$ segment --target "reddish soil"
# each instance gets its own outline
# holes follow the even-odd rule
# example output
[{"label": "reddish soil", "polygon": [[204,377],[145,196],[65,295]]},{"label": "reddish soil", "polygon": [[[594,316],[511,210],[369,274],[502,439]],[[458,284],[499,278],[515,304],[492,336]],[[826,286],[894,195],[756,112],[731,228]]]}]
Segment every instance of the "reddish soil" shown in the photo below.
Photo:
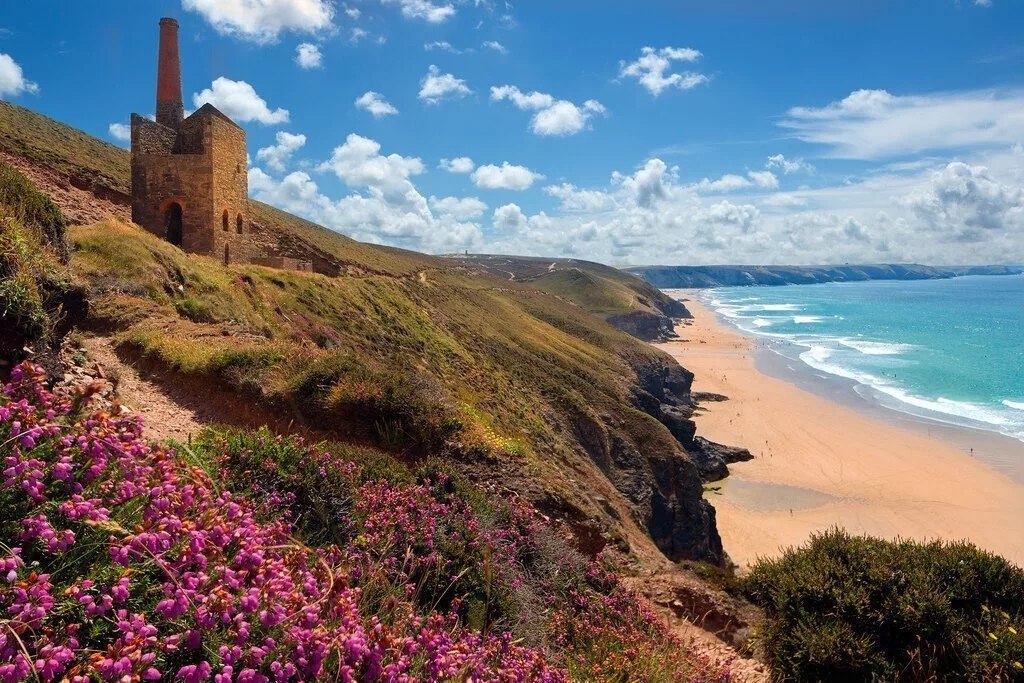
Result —
[{"label": "reddish soil", "polygon": [[72,224],[86,224],[98,222],[110,216],[115,216],[128,222],[131,218],[130,199],[115,192],[103,190],[100,196],[89,189],[87,179],[71,178],[44,165],[35,163],[23,157],[13,155],[0,151],[0,161],[15,167],[26,176],[57,205],[68,222]]}]

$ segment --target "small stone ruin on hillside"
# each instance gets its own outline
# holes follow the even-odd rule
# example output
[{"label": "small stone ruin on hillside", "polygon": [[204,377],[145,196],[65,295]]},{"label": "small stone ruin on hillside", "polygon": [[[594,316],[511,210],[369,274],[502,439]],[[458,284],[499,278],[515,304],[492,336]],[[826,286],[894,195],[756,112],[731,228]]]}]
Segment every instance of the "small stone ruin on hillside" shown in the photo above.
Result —
[{"label": "small stone ruin on hillside", "polygon": [[150,232],[190,252],[218,258],[225,264],[249,263],[271,267],[304,271],[315,270],[313,261],[279,252],[255,235],[256,229],[250,219],[247,174],[246,132],[209,102],[185,118],[178,41],[178,21],[164,17],[160,22],[155,121],[136,114],[131,115],[131,219]]}]

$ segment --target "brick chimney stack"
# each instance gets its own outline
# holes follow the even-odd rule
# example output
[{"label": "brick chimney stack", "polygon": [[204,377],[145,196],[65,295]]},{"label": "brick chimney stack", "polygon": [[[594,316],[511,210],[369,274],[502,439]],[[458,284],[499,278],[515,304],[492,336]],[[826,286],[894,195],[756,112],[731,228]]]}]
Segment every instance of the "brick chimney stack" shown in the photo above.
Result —
[{"label": "brick chimney stack", "polygon": [[182,87],[178,41],[178,22],[174,19],[165,17],[160,20],[160,27],[157,84],[156,117],[157,122],[177,131],[184,116],[182,97]]}]

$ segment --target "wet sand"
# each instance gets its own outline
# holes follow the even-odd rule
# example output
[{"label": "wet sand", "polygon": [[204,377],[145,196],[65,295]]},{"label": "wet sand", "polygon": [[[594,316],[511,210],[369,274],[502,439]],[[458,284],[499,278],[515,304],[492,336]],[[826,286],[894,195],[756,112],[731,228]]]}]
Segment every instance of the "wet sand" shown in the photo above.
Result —
[{"label": "wet sand", "polygon": [[[747,448],[756,456],[752,461],[730,465],[731,476],[706,495],[717,509],[718,525],[727,553],[743,568],[760,556],[777,556],[783,548],[804,543],[813,532],[833,526],[885,538],[967,539],[1024,567],[1024,486],[975,458],[960,440],[941,439],[893,420],[883,420],[761,372],[757,367],[753,340],[718,321],[712,311],[688,295],[686,303],[695,320],[676,328],[681,340],[658,345],[695,373],[694,391],[724,394],[729,401],[703,403],[695,418],[699,434],[714,441]],[[1024,461],[1024,443],[1018,456]]]}]

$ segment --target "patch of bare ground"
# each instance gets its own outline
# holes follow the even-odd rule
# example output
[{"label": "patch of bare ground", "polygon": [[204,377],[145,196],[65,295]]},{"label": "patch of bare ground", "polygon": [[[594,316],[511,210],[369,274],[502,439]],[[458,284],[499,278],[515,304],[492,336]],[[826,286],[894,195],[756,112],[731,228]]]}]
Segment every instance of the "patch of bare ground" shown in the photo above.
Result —
[{"label": "patch of bare ground", "polygon": [[109,337],[86,337],[82,343],[90,358],[102,369],[102,373],[114,384],[114,397],[122,405],[134,412],[140,413],[144,418],[147,434],[156,440],[173,439],[180,442],[186,442],[190,436],[198,434],[205,424],[210,424],[212,415],[203,415],[198,405],[186,406],[170,398],[160,385],[141,376],[135,367],[122,361],[118,356]]},{"label": "patch of bare ground", "polygon": [[627,579],[635,590],[646,597],[674,634],[690,649],[701,654],[712,663],[729,666],[734,683],[766,683],[772,680],[767,665],[754,658],[750,651],[750,637],[753,626],[760,617],[757,608],[731,597],[727,594],[713,589],[697,578],[676,569],[657,573],[641,574]]},{"label": "patch of bare ground", "polygon": [[88,224],[101,221],[112,215],[126,221],[130,220],[130,199],[125,195],[102,187],[90,187],[87,179],[71,177],[56,171],[41,163],[34,162],[24,157],[0,151],[0,161],[16,168],[28,178],[57,205],[67,221],[72,224]]}]

